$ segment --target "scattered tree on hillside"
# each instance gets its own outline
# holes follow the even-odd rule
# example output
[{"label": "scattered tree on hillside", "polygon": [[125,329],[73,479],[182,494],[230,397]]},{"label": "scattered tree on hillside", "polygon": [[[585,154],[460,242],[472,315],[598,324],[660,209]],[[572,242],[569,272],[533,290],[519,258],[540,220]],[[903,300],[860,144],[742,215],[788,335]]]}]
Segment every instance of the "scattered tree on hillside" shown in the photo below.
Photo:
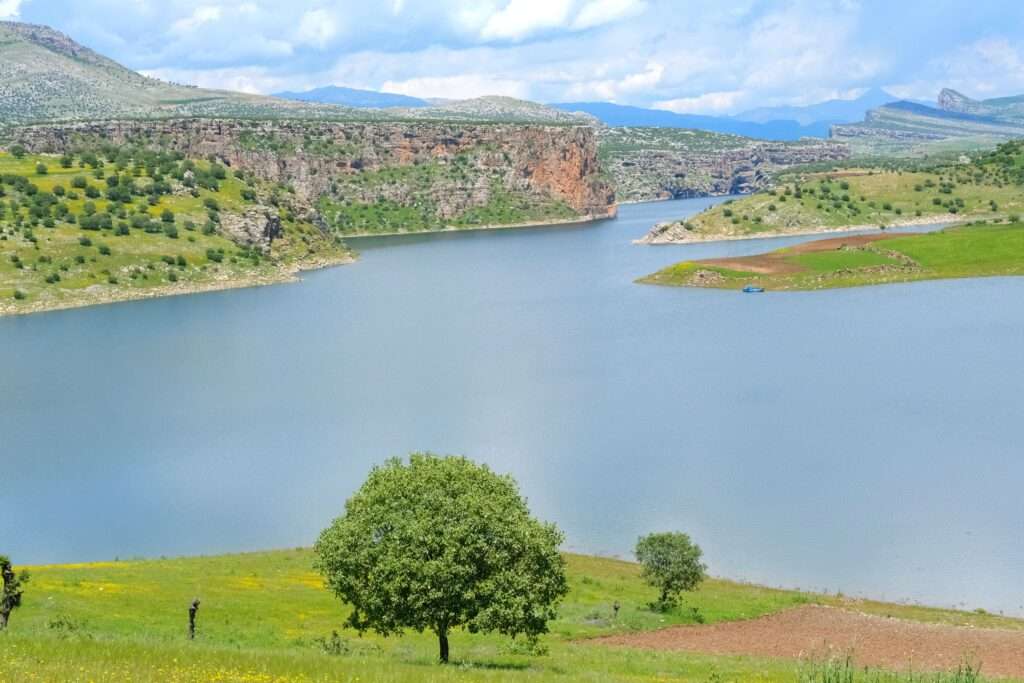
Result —
[{"label": "scattered tree on hillside", "polygon": [[438,638],[441,663],[449,661],[449,633],[460,626],[471,632],[497,632],[514,637],[521,635],[533,640],[547,631],[547,622],[555,617],[558,602],[568,593],[564,562],[558,550],[563,538],[555,526],[532,518],[514,480],[464,458],[415,453],[406,461],[396,458],[373,470],[361,488],[345,505],[345,513],[320,535],[315,547],[318,568],[335,594],[353,607],[347,622],[361,632],[371,629],[385,636],[407,629],[434,631]]},{"label": "scattered tree on hillside", "polygon": [[661,611],[666,611],[678,605],[680,593],[695,590],[705,578],[706,566],[701,562],[702,552],[699,546],[692,542],[688,534],[677,532],[652,533],[639,539],[634,553],[642,566],[642,574],[645,580],[660,591],[659,599],[651,606]]},{"label": "scattered tree on hillside", "polygon": [[2,593],[0,593],[0,631],[5,630],[8,625],[11,613],[21,605],[24,585],[28,582],[29,576],[27,572],[16,573],[8,557],[0,554],[0,579],[2,579]]}]

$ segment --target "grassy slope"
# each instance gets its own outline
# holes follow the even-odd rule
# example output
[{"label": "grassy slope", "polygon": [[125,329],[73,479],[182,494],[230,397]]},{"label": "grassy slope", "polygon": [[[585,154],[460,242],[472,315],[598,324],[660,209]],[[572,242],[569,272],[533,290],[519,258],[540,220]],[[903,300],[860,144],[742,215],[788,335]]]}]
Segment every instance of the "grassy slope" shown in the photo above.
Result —
[{"label": "grassy slope", "polygon": [[[346,251],[328,241],[315,227],[293,221],[284,221],[285,237],[274,244],[271,254],[255,259],[221,233],[205,234],[201,228],[208,218],[204,200],[216,199],[222,214],[242,212],[253,203],[242,199],[243,182],[231,176],[221,182],[217,192],[201,188],[198,198],[185,194],[163,195],[157,205],[145,207],[148,217],[157,222],[165,208],[174,212],[178,238],[132,228],[129,235],[117,235],[111,230],[85,230],[78,225],[58,220],[52,229],[41,224],[29,229],[15,227],[14,216],[8,205],[0,216],[0,313],[51,308],[138,296],[161,288],[181,290],[200,289],[227,282],[257,282],[281,279],[281,272],[312,258],[335,259],[345,257]],[[16,157],[0,152],[0,173],[24,176],[42,192],[51,192],[57,185],[72,191],[71,178],[84,175],[90,185],[105,191],[105,180],[96,178],[91,168],[62,168],[59,157],[48,155]],[[62,202],[80,220],[86,201],[94,203],[98,214],[114,210],[105,197],[88,199],[80,189],[78,199],[64,198]],[[4,184],[5,196],[0,198],[6,205],[13,199],[24,205],[25,198]],[[185,258],[185,267],[164,263],[167,256]],[[208,250],[223,251],[223,260],[217,264],[208,257]],[[38,162],[48,167],[45,176],[36,172]],[[56,273],[61,281],[49,284],[45,279]],[[143,198],[136,197],[130,207],[144,206]],[[110,255],[100,254],[100,245],[110,247]],[[149,180],[144,177],[134,179],[143,187]],[[16,290],[24,295],[24,299],[14,299]],[[91,244],[83,245],[80,238],[87,238]],[[104,172],[114,173],[112,164]],[[197,227],[187,229],[190,220]],[[24,206],[18,212],[27,215]]]},{"label": "grassy slope", "polygon": [[953,164],[931,170],[849,169],[840,172],[796,173],[781,177],[777,189],[712,207],[694,217],[667,225],[675,240],[749,237],[863,226],[889,226],[901,223],[998,217],[1024,213],[1024,144],[1008,143],[995,152],[969,164]]},{"label": "grassy slope", "polygon": [[[924,280],[992,276],[1024,276],[1024,223],[1005,225],[969,225],[926,234],[900,236],[896,234],[853,250],[842,248],[817,253],[795,253],[791,247],[772,252],[769,256],[779,258],[781,262],[799,268],[798,272],[779,274],[763,274],[690,262],[676,264],[645,278],[645,283],[683,286],[694,285],[739,289],[751,283],[775,290],[810,290]],[[697,273],[702,270],[717,273],[717,278],[698,278]]]},{"label": "grassy slope", "polygon": [[[708,623],[755,617],[804,603],[851,604],[848,600],[711,580],[687,600],[687,607],[663,616],[643,607],[655,594],[641,582],[635,563],[568,555],[571,591],[547,640],[549,656],[534,657],[510,653],[508,638],[457,633],[452,642],[455,665],[444,669],[434,664],[436,643],[430,635],[410,634],[400,638],[358,637],[340,626],[346,610],[325,590],[311,567],[311,551],[297,550],[197,558],[33,567],[24,607],[14,614],[11,630],[0,641],[0,681],[209,681],[424,681],[439,680],[494,681],[704,681],[716,674],[723,680],[792,681],[795,664],[788,662],[674,653],[639,653],[578,642],[587,637],[630,630],[644,630],[694,621],[694,607]],[[1023,622],[993,616],[857,601],[855,609],[923,621],[1022,628]],[[199,640],[191,645],[184,640],[187,605],[195,595],[202,599]],[[316,641],[339,629],[348,653],[329,657]],[[616,599],[623,605],[618,620],[612,618],[611,605]]]}]

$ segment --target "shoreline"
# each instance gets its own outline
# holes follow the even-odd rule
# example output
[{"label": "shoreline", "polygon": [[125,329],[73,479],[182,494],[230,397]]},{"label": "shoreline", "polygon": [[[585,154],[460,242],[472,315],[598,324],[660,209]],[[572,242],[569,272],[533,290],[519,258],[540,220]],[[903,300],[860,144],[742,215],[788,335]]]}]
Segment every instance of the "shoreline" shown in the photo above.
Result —
[{"label": "shoreline", "polygon": [[417,231],[347,234],[339,236],[345,240],[351,240],[382,237],[413,236],[435,234],[444,234],[539,227],[546,227],[578,224],[582,225],[616,217],[620,203],[615,203],[606,214],[590,214],[582,216],[564,219],[542,220],[508,224],[488,224],[475,226],[461,227],[448,226],[443,228]]},{"label": "shoreline", "polygon": [[343,256],[305,261],[281,267],[274,273],[237,277],[200,283],[164,285],[143,290],[126,289],[103,292],[78,300],[36,303],[18,308],[5,304],[0,304],[0,318],[21,316],[149,299],[198,294],[235,289],[242,289],[290,283],[300,281],[300,273],[355,263],[357,259],[353,254]]},{"label": "shoreline", "polygon": [[[796,231],[775,231],[752,234],[734,235],[697,235],[692,238],[680,241],[674,240],[659,241],[655,239],[647,239],[646,235],[633,241],[633,244],[652,246],[676,246],[702,243],[781,238],[786,237],[821,235],[871,231],[883,233],[878,224],[860,224],[835,227],[822,226]],[[973,221],[977,217],[958,214],[944,214],[929,217],[913,218],[900,221],[887,225],[886,229],[945,224],[949,226],[964,224]]]},{"label": "shoreline", "polygon": [[[276,273],[237,277],[200,283],[163,285],[142,290],[113,290],[85,296],[80,299],[55,302],[35,302],[22,307],[7,303],[0,303],[0,318],[22,316],[42,313],[141,300],[283,284],[300,281],[299,273],[354,263],[358,259],[353,253],[335,258],[304,261],[279,268]],[[590,214],[574,218],[506,224],[491,224],[462,228],[456,227],[410,232],[371,233],[355,235],[345,235],[342,239],[356,239],[496,230],[569,225],[583,225],[615,217],[618,212],[618,202],[604,214]]]}]

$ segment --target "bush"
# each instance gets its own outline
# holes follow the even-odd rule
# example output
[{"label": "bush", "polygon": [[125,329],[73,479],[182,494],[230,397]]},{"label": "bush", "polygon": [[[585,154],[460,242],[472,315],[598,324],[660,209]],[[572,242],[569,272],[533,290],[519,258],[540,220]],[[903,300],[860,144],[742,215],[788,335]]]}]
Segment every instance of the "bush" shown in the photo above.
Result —
[{"label": "bush", "polygon": [[102,244],[98,246],[98,251],[100,255],[106,256],[110,256],[112,253],[110,248],[106,245]]},{"label": "bush", "polygon": [[27,296],[25,292],[21,290],[15,289],[13,293],[13,298],[16,300],[24,300]]},{"label": "bush", "polygon": [[48,169],[46,165],[40,162],[36,165],[35,169],[37,175],[47,175]]},{"label": "bush", "polygon": [[206,254],[207,259],[212,262],[217,263],[222,263],[224,256],[223,252],[215,249],[207,249]]},{"label": "bush", "polygon": [[71,186],[78,189],[84,189],[88,186],[88,182],[85,176],[77,175],[72,178],[71,182]]}]

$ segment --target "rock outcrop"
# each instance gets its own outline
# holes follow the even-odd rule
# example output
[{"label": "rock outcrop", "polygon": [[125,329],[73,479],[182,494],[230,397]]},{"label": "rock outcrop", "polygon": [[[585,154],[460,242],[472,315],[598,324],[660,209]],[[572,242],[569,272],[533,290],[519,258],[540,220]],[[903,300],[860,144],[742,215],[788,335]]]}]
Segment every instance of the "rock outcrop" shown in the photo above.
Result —
[{"label": "rock outcrop", "polygon": [[283,236],[283,229],[280,217],[277,211],[272,210],[268,207],[258,206],[249,208],[243,213],[236,213],[226,212],[221,216],[220,225],[221,230],[231,239],[238,244],[251,247],[255,247],[265,252],[269,251],[273,241]]},{"label": "rock outcrop", "polygon": [[764,189],[770,185],[772,176],[778,171],[795,165],[844,160],[850,157],[849,147],[840,143],[816,139],[807,139],[795,142],[762,141],[734,136],[684,130],[635,128],[631,129],[608,129],[601,132],[602,162],[615,181],[619,201],[640,201],[749,193]]},{"label": "rock outcrop", "polygon": [[[499,190],[523,201],[556,202],[580,217],[606,216],[614,211],[614,193],[600,173],[594,129],[583,126],[544,126],[500,124],[262,121],[192,119],[146,121],[119,121],[30,126],[16,129],[8,136],[31,151],[60,153],[85,146],[133,144],[175,150],[191,158],[215,158],[234,169],[241,169],[264,181],[286,187],[300,203],[313,210],[324,196],[342,202],[362,202],[368,205],[383,200],[414,208],[426,189],[439,216],[450,217],[487,204],[493,191]],[[436,169],[449,169],[442,183]],[[434,181],[438,192],[429,193]]]}]

